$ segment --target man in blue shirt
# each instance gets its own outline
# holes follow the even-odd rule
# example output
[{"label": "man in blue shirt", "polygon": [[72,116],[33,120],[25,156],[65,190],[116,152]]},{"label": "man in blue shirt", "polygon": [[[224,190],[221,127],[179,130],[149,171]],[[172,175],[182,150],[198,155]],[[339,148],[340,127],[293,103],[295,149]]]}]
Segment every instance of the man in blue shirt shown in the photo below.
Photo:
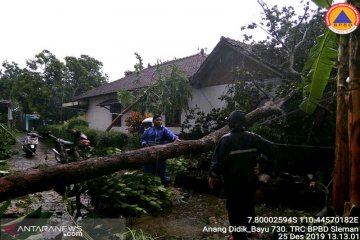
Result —
[{"label": "man in blue shirt", "polygon": [[[141,138],[141,143],[142,147],[144,147],[164,144],[178,140],[178,138],[172,131],[167,128],[162,126],[162,119],[161,115],[153,115],[153,126],[146,129]],[[149,164],[144,166],[144,173],[151,173],[156,175],[160,177],[163,184],[166,185],[170,183],[171,181],[170,177],[165,175],[166,169],[166,160],[160,160],[153,164]]]}]

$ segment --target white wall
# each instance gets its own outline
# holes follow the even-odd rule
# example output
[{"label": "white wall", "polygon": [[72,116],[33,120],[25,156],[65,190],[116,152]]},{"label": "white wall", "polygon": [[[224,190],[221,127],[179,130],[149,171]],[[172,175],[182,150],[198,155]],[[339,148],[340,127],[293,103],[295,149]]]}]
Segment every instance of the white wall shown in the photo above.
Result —
[{"label": "white wall", "polygon": [[[109,96],[101,96],[103,97],[99,97],[91,98],[89,101],[89,105],[88,110],[86,115],[86,119],[89,123],[89,128],[105,131],[107,127],[111,124],[112,120],[112,117],[110,111],[108,110],[109,106],[108,105],[106,109],[105,107],[96,106],[102,102],[110,99]],[[127,133],[127,126],[125,126],[125,122],[124,120],[129,116],[129,112],[123,116],[121,120],[122,122],[122,127],[113,127],[110,131],[115,131]]]},{"label": "white wall", "polygon": [[216,85],[218,86],[213,86],[202,88],[193,88],[192,91],[192,98],[190,102],[189,103],[189,107],[195,107],[196,104],[204,113],[208,113],[214,108],[221,108],[224,106],[224,102],[218,99],[221,96],[225,94],[227,85]]},{"label": "white wall", "polygon": [[[197,105],[203,113],[208,113],[214,108],[220,108],[224,106],[224,102],[220,101],[218,98],[225,93],[226,85],[217,85],[219,86],[214,86],[197,89],[192,87],[192,98],[189,103],[189,107],[192,108]],[[112,121],[111,115],[109,110],[103,107],[97,106],[100,103],[111,98],[108,96],[103,96],[89,99],[89,104],[88,111],[86,115],[86,119],[89,123],[89,127],[95,129],[104,131],[111,123]],[[130,111],[122,117],[122,127],[113,127],[110,131],[115,131],[127,133],[127,127],[125,124],[125,119],[130,115]],[[174,133],[178,134],[182,128],[179,127],[169,127]],[[185,121],[185,112],[183,112],[181,117],[181,121]],[[166,118],[165,121],[165,127],[166,125]]]},{"label": "white wall", "polygon": [[[225,94],[226,92],[226,88],[227,84],[223,85],[220,85],[201,88],[192,88],[192,98],[189,103],[189,108],[193,108],[197,105],[201,111],[202,111],[206,114],[210,112],[213,108],[220,108],[224,107],[225,103],[224,101],[219,100],[219,97]],[[181,130],[180,126],[176,128],[169,128],[175,132],[173,133],[179,133]],[[185,114],[184,110],[182,113],[181,119],[182,123],[185,119],[186,112]]]}]

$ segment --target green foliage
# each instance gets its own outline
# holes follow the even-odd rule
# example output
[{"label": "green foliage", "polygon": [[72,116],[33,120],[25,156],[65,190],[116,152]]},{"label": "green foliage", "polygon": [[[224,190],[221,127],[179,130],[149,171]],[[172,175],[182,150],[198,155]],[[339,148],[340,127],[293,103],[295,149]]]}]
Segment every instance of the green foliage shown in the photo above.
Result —
[{"label": "green foliage", "polygon": [[122,149],[125,147],[128,142],[128,135],[124,134],[125,133],[113,132],[108,132],[98,131],[97,134],[96,139],[96,143],[95,147],[96,149],[100,149],[104,148],[111,147]]},{"label": "green foliage", "polygon": [[337,38],[336,34],[329,29],[327,29],[324,34],[318,37],[317,40],[316,45],[311,49],[310,54],[304,67],[303,72],[307,74],[305,80],[307,84],[304,88],[304,96],[307,98],[300,104],[300,109],[309,114],[313,113],[323,95],[323,93],[327,84],[333,69],[335,65],[338,52],[337,51]]},{"label": "green foliage", "polygon": [[232,68],[232,75],[234,78],[234,83],[227,86],[227,91],[219,99],[226,102],[227,108],[230,112],[235,109],[244,111],[245,112],[249,112],[253,110],[258,106],[260,102],[269,97],[264,94],[264,90],[261,89],[265,86],[260,86],[262,76],[258,75],[255,77],[254,74],[244,69],[239,67]]},{"label": "green foliage", "polygon": [[66,77],[66,82],[68,86],[67,93],[71,98],[85,92],[97,87],[101,86],[107,82],[108,76],[102,72],[103,63],[87,55],[81,55],[80,58],[70,57],[65,57]]},{"label": "green foliage", "polygon": [[104,148],[96,149],[95,151],[95,155],[98,156],[104,156],[108,155],[121,153],[121,149],[120,149],[113,147],[106,147]]},{"label": "green foliage", "polygon": [[318,7],[327,8],[329,8],[331,5],[333,1],[331,0],[312,0]]},{"label": "green foliage", "polygon": [[[19,217],[14,220],[7,222],[2,221],[0,226],[1,230],[1,236],[5,239],[9,238],[10,239],[14,239],[14,237],[16,237],[16,239],[29,239],[29,237],[33,235],[38,234],[38,232],[31,231],[21,232],[15,232],[15,236],[13,236],[8,233],[9,232],[3,231],[6,228],[10,227],[12,225],[22,225],[26,226],[27,224],[30,225],[42,226],[46,224],[47,220],[51,217],[51,213],[42,211],[42,207],[40,206],[39,208],[23,216]],[[9,200],[0,205],[0,219],[11,204],[11,200]],[[31,222],[28,221],[28,219],[31,219]]]},{"label": "green foliage", "polygon": [[255,42],[250,34],[244,34],[244,40],[252,46],[251,51],[256,54],[259,58],[284,72],[287,77],[293,80],[298,80],[300,76],[299,72],[301,71],[310,49],[313,45],[315,39],[318,35],[325,27],[324,20],[324,12],[319,10],[312,10],[309,5],[309,1],[301,1],[303,9],[296,9],[292,6],[285,6],[281,8],[278,5],[270,6],[263,0],[257,0],[262,9],[263,15],[261,23],[252,23],[241,28],[251,30],[261,28],[267,35],[266,39]]},{"label": "green foliage", "polygon": [[14,138],[15,132],[12,130],[2,125],[0,127],[0,159],[6,159],[10,157],[12,153],[12,145],[16,144],[15,143],[15,139]]},{"label": "green foliage", "polygon": [[124,235],[123,237],[127,240],[154,240],[155,238],[150,235],[143,232],[143,230],[139,229],[140,230],[134,229],[132,229],[128,228],[128,231],[124,233]]},{"label": "green foliage", "polygon": [[74,117],[67,121],[67,126],[65,126],[69,129],[76,129],[81,126],[84,127],[88,127],[89,123],[84,119],[80,117]]},{"label": "green foliage", "polygon": [[60,138],[67,140],[72,141],[72,135],[68,132],[66,130],[66,125],[60,125],[56,124],[54,125],[50,125],[42,126],[37,129],[37,131],[41,136],[45,136],[46,137],[48,132],[57,137]]},{"label": "green foliage", "polygon": [[76,95],[106,83],[108,77],[101,72],[102,63],[88,56],[83,55],[79,58],[69,57],[65,58],[65,63],[61,62],[54,54],[47,50],[43,50],[32,59],[27,61],[25,68],[19,68],[18,64],[5,62],[3,64],[4,72],[0,72],[0,96],[4,99],[11,99],[13,104],[19,106],[22,112],[29,113],[38,112],[42,119],[50,119],[56,122],[65,120],[76,114],[74,110],[62,108],[62,103],[68,101]]},{"label": "green foliage", "polygon": [[130,134],[128,137],[128,142],[126,146],[126,149],[137,149],[141,148],[141,135],[139,134]]},{"label": "green foliage", "polygon": [[117,99],[122,106],[127,106],[134,102],[135,100],[135,96],[129,91],[123,89],[119,89],[117,93]]},{"label": "green foliage", "polygon": [[[156,73],[158,77],[151,86],[146,89],[141,88],[128,92],[122,90],[118,92],[118,99],[122,105],[126,106],[133,102],[138,101],[133,110],[141,112],[146,110],[152,113],[165,114],[167,122],[172,122],[176,111],[182,110],[186,110],[188,106],[188,101],[191,96],[191,86],[184,72],[176,65],[164,66],[158,65]],[[141,82],[141,72],[137,71],[139,79]]]},{"label": "green foliage", "polygon": [[229,113],[227,109],[213,109],[207,114],[200,110],[200,109],[196,104],[195,107],[188,110],[181,128],[181,139],[198,139],[210,133],[211,132],[221,128],[226,124],[225,118]]},{"label": "green foliage", "polygon": [[[95,149],[101,152],[105,148],[111,147],[115,148],[122,149],[127,145],[128,141],[128,137],[126,134],[117,132],[105,132],[91,129],[86,126],[82,125],[72,125],[75,129],[79,130],[85,134],[88,138]],[[53,135],[66,140],[72,141],[73,137],[70,133],[65,130],[69,128],[67,124],[61,125],[49,125],[43,126],[38,129],[39,134],[46,136],[49,131]],[[73,122],[81,123],[85,123],[81,120],[77,120]]]},{"label": "green foliage", "polygon": [[160,211],[172,205],[172,192],[161,184],[160,178],[149,174],[144,174],[135,170],[134,172],[126,172],[123,174],[115,174],[98,178],[88,183],[89,191],[89,195],[93,204],[98,211],[105,213],[107,212],[113,215],[122,214],[126,216],[135,216],[147,213],[152,213]]},{"label": "green foliage", "polygon": [[283,127],[285,123],[278,121],[268,125],[262,125],[256,124],[252,126],[249,130],[258,134],[271,141],[281,143],[279,142],[284,143],[288,141],[285,133]]},{"label": "green foliage", "polygon": [[186,171],[188,167],[188,160],[187,160],[183,157],[180,157],[176,158],[169,159],[165,162],[167,162],[167,171],[170,175],[175,176],[176,176],[176,174],[182,173]]},{"label": "green foliage", "polygon": [[191,87],[189,82],[184,72],[180,70],[178,66],[174,65],[170,65],[169,69],[159,69],[160,72],[164,72],[160,75],[164,74],[169,70],[171,74],[168,74],[164,77],[159,79],[154,85],[149,93],[145,97],[145,101],[144,101],[146,109],[153,113],[162,113],[166,115],[166,119],[169,123],[173,121],[174,113],[178,110],[188,109],[188,102],[191,97]]}]

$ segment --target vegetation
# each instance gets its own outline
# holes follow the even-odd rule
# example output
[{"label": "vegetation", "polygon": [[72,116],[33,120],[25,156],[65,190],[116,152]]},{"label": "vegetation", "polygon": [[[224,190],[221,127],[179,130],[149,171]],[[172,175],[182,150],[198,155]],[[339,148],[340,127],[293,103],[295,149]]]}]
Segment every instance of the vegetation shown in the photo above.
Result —
[{"label": "vegetation", "polygon": [[[309,81],[309,86],[306,90],[307,98],[300,107],[310,115],[318,105],[319,100],[323,97],[323,91],[331,78],[330,74],[334,67],[336,60],[338,56],[337,88],[336,92],[338,104],[337,105],[337,116],[336,121],[338,125],[336,132],[336,157],[333,190],[333,203],[338,214],[343,212],[345,202],[350,202],[356,206],[360,206],[360,195],[358,191],[360,184],[359,166],[360,160],[360,148],[358,143],[358,137],[360,133],[360,109],[359,105],[360,91],[358,87],[359,69],[357,62],[360,57],[359,51],[357,51],[359,43],[359,28],[349,35],[351,37],[342,36],[337,39],[336,35],[327,29],[319,38],[317,43],[312,50],[312,54],[308,60],[310,68]],[[331,7],[331,1],[320,0],[316,2],[319,7]],[[357,1],[347,1],[352,4],[359,10],[360,6]],[[334,50],[338,46],[339,51]]]},{"label": "vegetation", "polygon": [[0,123],[0,160],[2,159],[6,159],[10,157],[13,151],[12,152],[12,147],[15,143],[14,135],[17,133],[13,132],[15,131],[4,126]]},{"label": "vegetation", "polygon": [[[9,222],[1,222],[1,236],[5,239],[26,239],[33,235],[38,234],[38,232],[31,230],[33,231],[18,232],[14,232],[12,227],[15,226],[14,227],[18,225],[26,226],[27,224],[30,226],[41,226],[45,225],[45,224],[51,215],[49,212],[43,212],[41,207],[40,207],[35,210],[30,212],[23,216],[17,217],[16,219]],[[11,205],[11,201],[9,200],[5,202],[0,206],[0,218],[2,218],[6,211],[10,206]],[[32,219],[31,222],[27,221],[28,219]]]},{"label": "vegetation", "polygon": [[106,176],[89,181],[88,185],[89,189],[89,195],[96,210],[105,214],[108,216],[118,216],[121,214],[127,216],[136,216],[147,213],[152,213],[160,211],[172,205],[172,194],[170,190],[164,187],[161,183],[160,178],[149,174],[144,174],[138,171],[129,172],[125,170],[125,172],[114,174],[110,176]]},{"label": "vegetation", "polygon": [[[68,129],[75,129],[79,130],[85,134],[89,139],[92,145],[95,149],[98,155],[103,155],[109,151],[113,152],[113,150],[116,149],[123,149],[127,146],[128,142],[128,137],[126,134],[114,132],[105,132],[97,130],[90,129],[87,122],[81,118],[73,118],[63,124],[59,125],[48,125],[38,128],[38,132],[45,137],[49,131],[54,135],[60,138],[71,141],[73,137],[70,133],[65,130]],[[110,148],[114,148],[111,151]]]},{"label": "vegetation", "polygon": [[82,55],[78,58],[72,57],[65,57],[65,62],[60,61],[54,54],[47,50],[43,50],[31,60],[26,61],[26,67],[20,68],[18,64],[14,62],[10,63],[5,61],[2,65],[4,70],[0,72],[0,99],[10,99],[14,105],[14,108],[24,113],[39,113],[42,120],[51,120],[55,122],[66,120],[77,114],[74,110],[66,109],[62,109],[62,103],[69,101],[74,96],[106,83],[108,77],[101,72],[102,63],[99,61],[86,55]]},{"label": "vegetation", "polygon": [[142,125],[142,121],[146,118],[151,117],[151,115],[147,113],[143,114],[142,114],[139,112],[133,111],[130,115],[130,116],[126,118],[125,123],[126,121],[126,126],[128,126],[128,129],[127,129],[130,134],[136,134],[140,133]]},{"label": "vegetation", "polygon": [[[156,78],[151,86],[145,89],[143,88],[139,88],[132,91],[122,90],[118,91],[118,101],[124,106],[128,106],[132,104],[136,104],[131,109],[141,112],[147,111],[153,113],[165,115],[168,122],[172,122],[176,111],[182,110],[186,110],[188,106],[188,100],[191,96],[191,89],[189,81],[184,73],[178,66],[174,65],[167,66],[157,65],[156,74],[155,73]],[[135,83],[140,84],[141,80],[141,74],[139,69],[143,69],[137,65],[141,65],[142,61],[140,57],[137,55],[140,63],[136,65],[136,71],[137,77]]]}]

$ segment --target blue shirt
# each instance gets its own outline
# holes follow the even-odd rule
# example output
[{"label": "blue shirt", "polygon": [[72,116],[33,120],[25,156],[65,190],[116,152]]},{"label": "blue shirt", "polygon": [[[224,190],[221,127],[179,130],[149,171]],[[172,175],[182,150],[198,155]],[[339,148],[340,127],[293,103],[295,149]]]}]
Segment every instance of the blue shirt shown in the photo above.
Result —
[{"label": "blue shirt", "polygon": [[141,138],[141,144],[142,146],[147,145],[151,146],[156,145],[165,144],[173,141],[179,138],[172,132],[172,131],[165,127],[161,126],[160,128],[150,127],[146,129]]}]

